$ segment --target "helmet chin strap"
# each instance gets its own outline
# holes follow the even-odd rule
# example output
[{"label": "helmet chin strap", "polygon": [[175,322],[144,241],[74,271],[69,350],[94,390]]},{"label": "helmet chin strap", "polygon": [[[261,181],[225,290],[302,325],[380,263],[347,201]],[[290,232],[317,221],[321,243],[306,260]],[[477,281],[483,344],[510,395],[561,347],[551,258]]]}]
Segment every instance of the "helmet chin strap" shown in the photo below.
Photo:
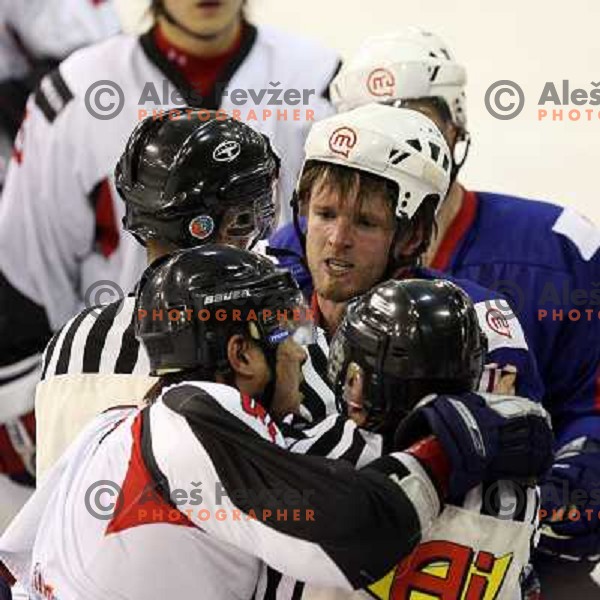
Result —
[{"label": "helmet chin strap", "polygon": [[162,15],[169,23],[182,31],[187,35],[197,40],[205,42],[210,42],[215,40],[221,35],[222,31],[209,34],[199,34],[176,20],[174,16],[169,12],[165,6],[162,0],[158,4],[158,14]]},{"label": "helmet chin strap", "polygon": [[449,190],[457,178],[458,174],[465,162],[469,152],[471,142],[471,138],[469,133],[465,131],[462,137],[458,142],[463,142],[466,144],[464,152],[461,160],[456,160],[455,154],[456,144],[452,152],[453,156],[451,172]]}]

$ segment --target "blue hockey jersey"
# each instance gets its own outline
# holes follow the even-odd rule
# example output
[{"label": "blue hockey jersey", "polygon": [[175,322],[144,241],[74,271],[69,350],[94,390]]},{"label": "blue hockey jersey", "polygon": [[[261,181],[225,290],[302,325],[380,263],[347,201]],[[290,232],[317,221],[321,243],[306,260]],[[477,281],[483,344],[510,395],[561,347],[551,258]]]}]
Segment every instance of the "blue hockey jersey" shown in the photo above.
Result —
[{"label": "blue hockey jersey", "polygon": [[[600,439],[600,390],[598,382],[600,353],[600,231],[590,222],[570,208],[497,194],[466,191],[461,209],[448,230],[432,263],[433,268],[451,276],[472,281],[489,289],[496,290],[509,300],[522,325],[529,345],[535,356],[545,389],[544,404],[552,415],[559,446],[582,436]],[[275,232],[271,245],[301,253],[300,244],[292,225]],[[280,258],[282,264],[292,270],[305,290],[310,293],[312,285],[309,275],[298,259],[290,256]]]}]

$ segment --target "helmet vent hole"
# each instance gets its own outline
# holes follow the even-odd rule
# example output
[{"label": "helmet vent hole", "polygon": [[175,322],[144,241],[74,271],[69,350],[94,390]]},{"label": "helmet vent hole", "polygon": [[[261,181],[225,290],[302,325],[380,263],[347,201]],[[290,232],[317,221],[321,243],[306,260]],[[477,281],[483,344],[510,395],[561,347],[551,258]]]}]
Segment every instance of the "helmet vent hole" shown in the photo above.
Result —
[{"label": "helmet vent hole", "polygon": [[422,146],[420,140],[416,139],[410,139],[412,140],[408,140],[405,142],[419,152],[423,151],[422,150]]},{"label": "helmet vent hole", "polygon": [[442,164],[444,171],[448,171],[450,163],[448,156],[449,155],[444,154]]},{"label": "helmet vent hole", "polygon": [[429,142],[430,149],[431,153],[431,156],[434,161],[437,161],[441,150],[439,146],[431,142]]}]

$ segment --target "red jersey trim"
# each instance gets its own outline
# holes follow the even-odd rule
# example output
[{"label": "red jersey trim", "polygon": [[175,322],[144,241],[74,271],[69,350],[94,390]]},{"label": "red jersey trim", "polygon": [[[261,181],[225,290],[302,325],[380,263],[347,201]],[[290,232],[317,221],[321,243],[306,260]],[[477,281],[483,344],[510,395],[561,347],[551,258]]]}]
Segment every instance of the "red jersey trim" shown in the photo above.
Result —
[{"label": "red jersey trim", "polygon": [[157,484],[153,479],[144,461],[141,446],[142,420],[145,413],[140,413],[136,417],[132,426],[133,443],[128,467],[116,505],[114,514],[106,530],[105,535],[117,533],[136,526],[159,523],[165,523],[190,527],[195,527],[188,517],[165,500],[157,489]]},{"label": "red jersey trim", "polygon": [[233,44],[221,54],[209,57],[196,56],[175,45],[166,38],[161,28],[157,26],[154,30],[154,40],[157,48],[167,59],[183,76],[189,85],[199,94],[204,97],[209,96],[217,83],[223,83],[218,80],[224,69],[240,51],[242,40],[242,26]]},{"label": "red jersey trim", "polygon": [[98,249],[105,258],[109,258],[119,246],[119,232],[113,199],[109,182],[106,178],[96,188],[92,194],[95,210],[96,244]]},{"label": "red jersey trim", "polygon": [[447,231],[431,264],[431,268],[440,271],[446,271],[449,266],[453,255],[459,245],[463,240],[473,223],[477,214],[478,200],[475,192],[465,190],[462,205]]}]

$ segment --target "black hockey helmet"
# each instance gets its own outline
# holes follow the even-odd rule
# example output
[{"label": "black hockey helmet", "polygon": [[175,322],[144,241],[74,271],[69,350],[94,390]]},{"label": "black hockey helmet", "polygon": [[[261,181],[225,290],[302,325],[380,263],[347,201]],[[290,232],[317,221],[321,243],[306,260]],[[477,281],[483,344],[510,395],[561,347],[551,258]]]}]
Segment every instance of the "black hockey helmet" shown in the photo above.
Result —
[{"label": "black hockey helmet", "polygon": [[362,408],[368,414],[366,427],[378,431],[394,431],[401,419],[425,396],[432,393],[461,393],[475,389],[479,383],[487,350],[487,340],[480,328],[476,312],[471,300],[461,288],[446,280],[407,279],[403,280],[390,280],[380,284],[361,297],[349,304],[344,318],[331,343],[328,368],[328,375],[334,387],[339,408],[344,414],[348,411],[343,396],[343,390],[349,366],[354,363],[362,369],[364,380]]},{"label": "black hockey helmet", "polygon": [[256,240],[266,236],[274,224],[275,214],[274,189],[279,169],[279,161],[267,138],[247,125],[221,114],[204,110],[182,109],[178,114],[163,118],[146,117],[133,131],[115,170],[116,187],[127,206],[123,224],[142,244],[151,238],[185,248],[215,241],[221,226],[225,227],[228,238],[246,238]]},{"label": "black hockey helmet", "polygon": [[210,372],[228,373],[227,344],[231,336],[239,333],[248,335],[261,346],[268,360],[273,359],[277,345],[291,335],[302,344],[312,341],[313,325],[302,295],[292,276],[265,257],[228,245],[210,244],[177,252],[152,264],[147,270],[143,285],[138,289],[136,304],[136,336],[144,345],[149,356],[152,374],[160,376],[167,373],[202,368]]}]

